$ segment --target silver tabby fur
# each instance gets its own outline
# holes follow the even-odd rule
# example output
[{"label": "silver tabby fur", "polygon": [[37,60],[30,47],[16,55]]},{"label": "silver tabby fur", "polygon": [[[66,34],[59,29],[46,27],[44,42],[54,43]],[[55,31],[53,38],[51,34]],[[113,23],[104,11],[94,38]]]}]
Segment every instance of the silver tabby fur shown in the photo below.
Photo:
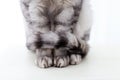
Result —
[{"label": "silver tabby fur", "polygon": [[90,3],[89,0],[21,0],[21,7],[23,14],[25,18],[26,26],[26,44],[28,49],[33,51],[35,52],[37,56],[36,63],[39,67],[43,68],[47,68],[52,66],[59,67],[65,67],[69,65],[72,65],[79,64],[84,57],[85,57],[88,52],[89,48],[89,46],[87,42],[89,38],[91,26],[92,24],[91,20],[92,14],[91,16],[91,11],[89,3]]}]

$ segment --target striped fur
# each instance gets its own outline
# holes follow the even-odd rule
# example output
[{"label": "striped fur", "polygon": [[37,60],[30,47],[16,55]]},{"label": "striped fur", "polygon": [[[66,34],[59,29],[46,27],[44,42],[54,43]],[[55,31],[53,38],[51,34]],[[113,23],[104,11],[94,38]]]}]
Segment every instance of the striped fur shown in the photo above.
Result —
[{"label": "striped fur", "polygon": [[[50,61],[50,65],[48,60],[50,60],[51,58],[53,65],[54,65],[58,67],[64,67],[68,65],[69,63],[72,64],[76,64],[80,63],[81,59],[87,54],[89,48],[86,39],[88,39],[89,33],[88,31],[90,30],[91,23],[83,23],[85,24],[89,24],[84,26],[81,22],[85,22],[83,18],[83,21],[80,20],[86,15],[86,14],[84,10],[88,5],[88,0],[21,0],[21,5],[22,11],[26,21],[27,26],[26,27],[26,35],[27,45],[28,49],[29,49],[36,52],[38,54],[47,53],[43,56],[37,56],[41,58],[37,58],[37,63],[39,67],[49,67],[52,65]],[[48,54],[49,55],[54,56],[48,58]],[[83,14],[84,14],[84,16],[80,16]],[[41,63],[39,62],[40,60],[41,62]]]}]

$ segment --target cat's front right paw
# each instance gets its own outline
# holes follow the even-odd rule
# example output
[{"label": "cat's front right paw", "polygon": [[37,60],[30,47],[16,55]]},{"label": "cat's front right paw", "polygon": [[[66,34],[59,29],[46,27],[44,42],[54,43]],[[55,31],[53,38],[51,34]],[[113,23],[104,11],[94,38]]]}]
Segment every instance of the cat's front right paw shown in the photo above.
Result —
[{"label": "cat's front right paw", "polygon": [[43,57],[39,57],[36,61],[37,66],[41,68],[47,68],[52,66],[52,58],[50,57],[45,56]]}]

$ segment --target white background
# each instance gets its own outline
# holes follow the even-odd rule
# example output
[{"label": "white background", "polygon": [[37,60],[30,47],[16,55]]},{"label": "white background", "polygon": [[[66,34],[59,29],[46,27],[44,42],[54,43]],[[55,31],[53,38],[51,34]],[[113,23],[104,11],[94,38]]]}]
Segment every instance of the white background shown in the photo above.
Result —
[{"label": "white background", "polygon": [[30,53],[26,48],[25,45],[25,33],[24,28],[23,17],[20,9],[19,2],[18,0],[1,0],[0,3],[0,80],[120,80],[120,8],[120,0],[92,0],[92,6],[94,13],[94,21],[91,33],[91,37],[90,42],[91,48],[89,53],[86,59],[79,65],[75,66],[71,66],[64,68],[60,69],[56,68],[42,69],[38,68],[34,63],[35,57],[35,55]]}]

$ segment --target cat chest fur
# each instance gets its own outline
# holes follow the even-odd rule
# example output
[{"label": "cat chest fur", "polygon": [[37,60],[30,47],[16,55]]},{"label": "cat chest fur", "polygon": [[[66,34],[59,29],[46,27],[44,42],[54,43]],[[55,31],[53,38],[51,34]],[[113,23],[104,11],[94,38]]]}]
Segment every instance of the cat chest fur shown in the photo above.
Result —
[{"label": "cat chest fur", "polygon": [[[43,5],[44,3],[45,8],[44,6],[44,13],[48,20],[48,24],[50,28],[51,31],[55,31],[55,26],[59,24],[60,23],[63,25],[67,25],[67,24],[71,23],[71,19],[74,19],[71,17],[73,17],[75,13],[74,6],[76,6],[80,7],[81,3],[81,0],[44,0]],[[65,9],[68,10],[70,11],[65,11]]]}]

